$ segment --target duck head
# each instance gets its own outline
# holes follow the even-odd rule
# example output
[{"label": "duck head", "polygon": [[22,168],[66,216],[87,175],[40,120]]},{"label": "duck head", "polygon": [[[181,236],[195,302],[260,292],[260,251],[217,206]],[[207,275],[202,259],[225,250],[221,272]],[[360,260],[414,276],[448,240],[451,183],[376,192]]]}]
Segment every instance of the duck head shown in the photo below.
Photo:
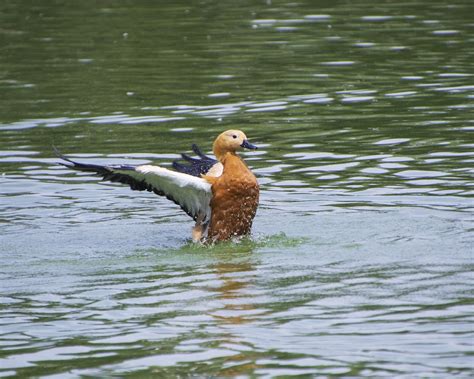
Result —
[{"label": "duck head", "polygon": [[219,135],[214,142],[213,147],[213,151],[216,157],[220,161],[224,158],[225,154],[229,152],[233,154],[240,150],[247,149],[257,149],[257,147],[249,142],[246,136],[242,131],[238,130],[227,130]]}]

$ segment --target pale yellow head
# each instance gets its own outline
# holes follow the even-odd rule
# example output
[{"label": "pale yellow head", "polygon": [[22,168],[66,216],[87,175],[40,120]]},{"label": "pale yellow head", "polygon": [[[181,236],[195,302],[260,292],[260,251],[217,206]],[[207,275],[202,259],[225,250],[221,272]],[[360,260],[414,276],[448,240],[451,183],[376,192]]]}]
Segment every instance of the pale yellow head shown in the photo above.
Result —
[{"label": "pale yellow head", "polygon": [[242,131],[238,130],[227,130],[219,135],[214,142],[213,147],[213,151],[218,160],[220,160],[224,157],[226,153],[234,153],[245,148],[248,149],[257,149],[257,147],[248,142],[246,135]]}]

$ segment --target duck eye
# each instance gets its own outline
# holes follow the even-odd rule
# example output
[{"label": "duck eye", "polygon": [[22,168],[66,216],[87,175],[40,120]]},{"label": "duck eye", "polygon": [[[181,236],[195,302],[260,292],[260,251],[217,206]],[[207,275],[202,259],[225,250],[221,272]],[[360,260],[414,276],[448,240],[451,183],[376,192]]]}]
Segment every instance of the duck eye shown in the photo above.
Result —
[{"label": "duck eye", "polygon": [[237,138],[237,135],[236,136],[235,134],[231,136],[235,139]]}]

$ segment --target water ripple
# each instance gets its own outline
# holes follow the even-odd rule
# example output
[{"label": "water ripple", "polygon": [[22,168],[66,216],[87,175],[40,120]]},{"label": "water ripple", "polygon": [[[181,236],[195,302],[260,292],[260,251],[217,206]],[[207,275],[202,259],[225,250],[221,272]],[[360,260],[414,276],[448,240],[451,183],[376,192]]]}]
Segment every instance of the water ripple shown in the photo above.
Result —
[{"label": "water ripple", "polygon": [[[0,376],[31,377],[274,377],[279,376],[472,377],[472,245],[473,152],[471,13],[467,2],[388,2],[377,9],[363,1],[329,4],[259,1],[249,4],[225,3],[225,9],[213,3],[188,4],[143,2],[127,8],[63,3],[60,13],[50,4],[37,2],[33,10],[15,0],[0,15],[5,54],[1,54],[0,187],[0,244],[3,255],[0,267]],[[242,128],[260,150],[242,154],[261,184],[260,205],[250,238],[209,246],[192,245],[189,237],[193,222],[170,201],[59,167],[51,146],[58,146],[66,155],[88,162],[141,164],[150,162],[167,167],[195,142],[209,154],[214,136],[229,128]]]}]

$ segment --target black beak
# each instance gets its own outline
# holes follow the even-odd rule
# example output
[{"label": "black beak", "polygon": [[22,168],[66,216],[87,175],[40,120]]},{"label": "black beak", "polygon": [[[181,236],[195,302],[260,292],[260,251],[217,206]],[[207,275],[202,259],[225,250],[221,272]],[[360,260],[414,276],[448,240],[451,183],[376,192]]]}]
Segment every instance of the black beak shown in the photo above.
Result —
[{"label": "black beak", "polygon": [[247,149],[250,149],[254,150],[258,149],[258,147],[248,142],[248,140],[244,140],[240,146]]}]

